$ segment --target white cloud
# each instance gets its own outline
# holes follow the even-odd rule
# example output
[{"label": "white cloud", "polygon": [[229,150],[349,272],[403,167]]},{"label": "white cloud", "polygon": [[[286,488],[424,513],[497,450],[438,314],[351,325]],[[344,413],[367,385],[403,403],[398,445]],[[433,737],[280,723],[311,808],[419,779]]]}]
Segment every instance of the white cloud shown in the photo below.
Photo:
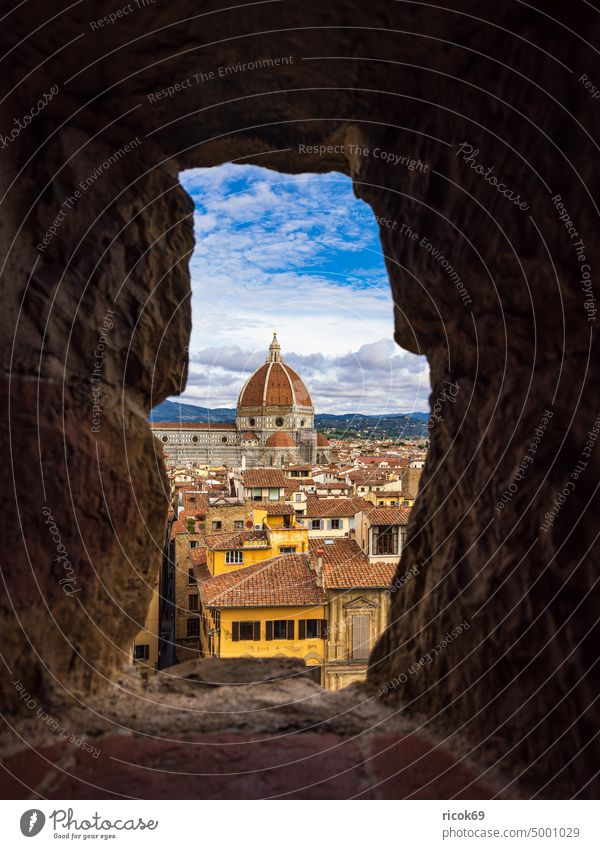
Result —
[{"label": "white cloud", "polygon": [[251,166],[228,166],[184,172],[182,182],[196,203],[195,225],[197,244],[191,261],[193,326],[190,347],[190,375],[182,400],[207,406],[232,406],[247,375],[263,361],[272,333],[276,328],[287,361],[306,378],[318,412],[400,412],[411,409],[426,409],[429,384],[425,359],[405,352],[393,343],[393,307],[375,221],[350,215],[358,207],[368,208],[353,196],[350,180],[341,174],[284,175]]}]

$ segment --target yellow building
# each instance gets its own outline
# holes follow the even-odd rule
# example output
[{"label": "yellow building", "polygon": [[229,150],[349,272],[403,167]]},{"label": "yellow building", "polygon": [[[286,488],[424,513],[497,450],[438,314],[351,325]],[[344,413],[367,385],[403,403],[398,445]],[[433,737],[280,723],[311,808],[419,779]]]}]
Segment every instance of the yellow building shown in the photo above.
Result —
[{"label": "yellow building", "polygon": [[255,529],[227,534],[211,534],[206,536],[206,560],[208,571],[213,576],[237,570],[282,554],[302,553],[308,551],[308,531],[303,525],[296,522],[293,508],[283,502],[257,502],[253,505],[253,520]]},{"label": "yellow building", "polygon": [[198,580],[202,609],[201,645],[205,656],[221,658],[232,657],[262,657],[285,656],[303,659],[308,666],[323,666],[327,633],[324,592],[306,554],[288,554],[219,575],[206,575]]},{"label": "yellow building", "polygon": [[144,627],[136,634],[132,649],[132,660],[135,666],[140,668],[143,677],[147,678],[149,673],[154,674],[158,668],[159,654],[159,573],[157,572],[150,603],[144,623]]}]

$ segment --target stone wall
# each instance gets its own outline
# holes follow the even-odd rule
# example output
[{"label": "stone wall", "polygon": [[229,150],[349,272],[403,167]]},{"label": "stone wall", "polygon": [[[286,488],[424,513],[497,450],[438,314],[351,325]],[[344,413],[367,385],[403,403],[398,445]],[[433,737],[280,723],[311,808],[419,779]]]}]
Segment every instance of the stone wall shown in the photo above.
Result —
[{"label": "stone wall", "polygon": [[[16,85],[0,106],[3,134],[55,84],[59,91],[2,151],[3,367],[5,488],[2,503],[4,592],[0,617],[11,674],[47,705],[101,691],[122,661],[144,611],[160,553],[168,494],[160,456],[145,419],[149,408],[185,385],[190,324],[188,259],[192,248],[192,203],[177,182],[178,169],[242,160],[286,172],[337,170],[353,176],[355,191],[376,213],[395,302],[395,339],[405,348],[428,355],[434,407],[450,380],[460,388],[437,420],[400,575],[416,566],[419,575],[394,595],[391,624],[372,657],[371,682],[378,692],[465,620],[471,627],[393,694],[414,710],[471,741],[477,755],[496,761],[543,795],[594,795],[597,760],[597,549],[599,448],[585,455],[586,469],[572,479],[599,416],[594,301],[565,221],[568,213],[585,244],[586,266],[600,267],[595,235],[599,114],[580,75],[600,82],[599,59],[587,43],[598,41],[600,23],[594,8],[550,0],[541,8],[460,0],[451,10],[399,3],[280,3],[225,10],[183,1],[139,10],[108,26],[90,25],[113,9],[110,3],[36,4],[47,25],[32,29],[33,3],[16,9],[2,30],[2,79]],[[100,368],[102,414],[95,418],[89,378]],[[4,678],[2,699],[10,711],[23,708],[13,685]],[[539,528],[564,489],[560,510],[546,531]],[[72,593],[65,593],[64,551],[68,554]],[[540,428],[543,435],[530,461],[523,460]],[[408,170],[398,154],[420,161],[421,170]],[[263,58],[287,58],[268,68],[256,65]]]}]

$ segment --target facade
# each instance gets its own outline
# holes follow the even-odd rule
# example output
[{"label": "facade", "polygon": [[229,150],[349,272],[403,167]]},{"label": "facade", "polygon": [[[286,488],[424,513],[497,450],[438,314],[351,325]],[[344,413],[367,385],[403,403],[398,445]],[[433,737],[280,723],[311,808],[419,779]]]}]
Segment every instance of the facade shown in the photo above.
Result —
[{"label": "facade", "polygon": [[389,621],[390,601],[390,589],[398,563],[371,561],[354,539],[333,539],[329,537],[310,539],[311,558],[326,596],[327,638],[321,682],[326,689],[337,690],[366,679],[368,660],[376,641],[383,632]]},{"label": "facade", "polygon": [[152,596],[142,629],[136,634],[132,648],[132,658],[134,665],[139,667],[143,677],[147,678],[149,674],[154,674],[159,667],[159,574],[157,573],[154,583]]},{"label": "facade", "polygon": [[302,658],[308,666],[323,666],[327,631],[325,615],[325,595],[307,561],[307,555],[286,554],[230,572],[214,575],[207,574],[198,581],[203,610],[201,639],[203,654],[208,657],[265,657],[282,656]]},{"label": "facade", "polygon": [[355,524],[356,540],[371,562],[384,562],[397,565],[406,541],[407,532],[411,511],[411,507],[376,507],[366,511],[362,511],[357,514]]},{"label": "facade", "polygon": [[358,511],[370,509],[370,504],[360,498],[321,498],[314,496],[308,496],[306,508],[302,518],[303,523],[307,526],[309,537],[321,537],[325,535],[335,538],[348,536],[355,528],[355,517]]},{"label": "facade", "polygon": [[153,422],[150,426],[162,445],[170,465],[188,463],[197,466],[215,466],[222,465],[232,468],[267,467],[327,461],[330,448],[327,438],[316,432],[314,425],[314,409],[309,392],[299,375],[283,361],[279,342],[275,333],[265,361],[245,383],[238,398],[235,424],[168,422]]}]

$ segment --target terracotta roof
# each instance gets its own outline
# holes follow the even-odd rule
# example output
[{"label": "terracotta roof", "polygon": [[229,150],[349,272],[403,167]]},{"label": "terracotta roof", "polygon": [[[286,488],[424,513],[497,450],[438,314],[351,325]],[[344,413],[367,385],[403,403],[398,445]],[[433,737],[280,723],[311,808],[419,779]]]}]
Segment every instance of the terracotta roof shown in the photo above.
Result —
[{"label": "terracotta roof", "polygon": [[192,422],[185,422],[149,422],[152,429],[171,430],[235,430],[237,426],[233,423],[214,423]]},{"label": "terracotta roof", "polygon": [[319,432],[317,434],[317,446],[323,447],[327,447],[331,445],[329,441],[325,435]]},{"label": "terracotta roof", "polygon": [[347,477],[352,481],[365,480],[376,480],[381,479],[381,471],[379,468],[375,470],[371,469],[355,469],[347,473]]},{"label": "terracotta roof", "polygon": [[354,539],[344,538],[329,539],[325,537],[309,539],[311,562],[315,565],[318,561],[317,549],[321,551],[324,583],[325,589],[346,589],[359,587],[366,588],[389,588],[392,584],[393,579],[397,569],[397,564],[380,562],[370,563],[369,559]]},{"label": "terracotta roof", "polygon": [[337,518],[354,516],[358,511],[366,511],[373,508],[372,503],[359,498],[355,498],[321,499],[315,496],[308,496],[307,503],[306,516],[310,518]]},{"label": "terracotta roof", "polygon": [[290,434],[285,432],[275,432],[270,435],[266,441],[265,445],[268,447],[280,447],[295,448],[296,444]]},{"label": "terracotta roof", "polygon": [[287,480],[282,471],[278,469],[266,468],[257,468],[244,471],[243,476],[243,483],[244,487],[285,488]]},{"label": "terracotta roof", "polygon": [[268,534],[264,531],[258,531],[250,530],[248,531],[239,531],[235,532],[211,534],[206,536],[206,545],[208,549],[215,550],[226,550],[246,548],[269,548]]},{"label": "terracotta roof", "polygon": [[206,493],[198,492],[184,492],[183,494],[184,508],[192,514],[206,514],[209,505],[208,496]]},{"label": "terracotta roof", "polygon": [[254,501],[251,508],[265,510],[269,516],[277,516],[294,515],[295,511],[292,506],[284,502]]},{"label": "terracotta roof", "polygon": [[242,439],[249,440],[256,440],[260,439],[258,438],[257,434],[251,431],[246,431],[242,433]]},{"label": "terracotta roof", "polygon": [[290,408],[294,405],[312,408],[312,401],[305,385],[296,372],[283,362],[275,361],[265,363],[258,368],[245,384],[240,394],[238,404],[238,410],[243,408],[276,407]]},{"label": "terracotta roof", "polygon": [[189,553],[189,557],[191,562],[194,566],[198,566],[205,565],[207,560],[207,550],[205,546],[200,546],[195,548],[190,549]]},{"label": "terracotta roof", "polygon": [[368,511],[368,519],[371,524],[384,525],[407,525],[409,521],[412,509],[411,507],[377,507]]},{"label": "terracotta roof", "polygon": [[323,590],[317,585],[317,574],[309,567],[307,555],[297,554],[287,554],[224,574],[199,580],[198,586],[203,605],[218,607],[318,606],[323,605],[326,600]]}]

